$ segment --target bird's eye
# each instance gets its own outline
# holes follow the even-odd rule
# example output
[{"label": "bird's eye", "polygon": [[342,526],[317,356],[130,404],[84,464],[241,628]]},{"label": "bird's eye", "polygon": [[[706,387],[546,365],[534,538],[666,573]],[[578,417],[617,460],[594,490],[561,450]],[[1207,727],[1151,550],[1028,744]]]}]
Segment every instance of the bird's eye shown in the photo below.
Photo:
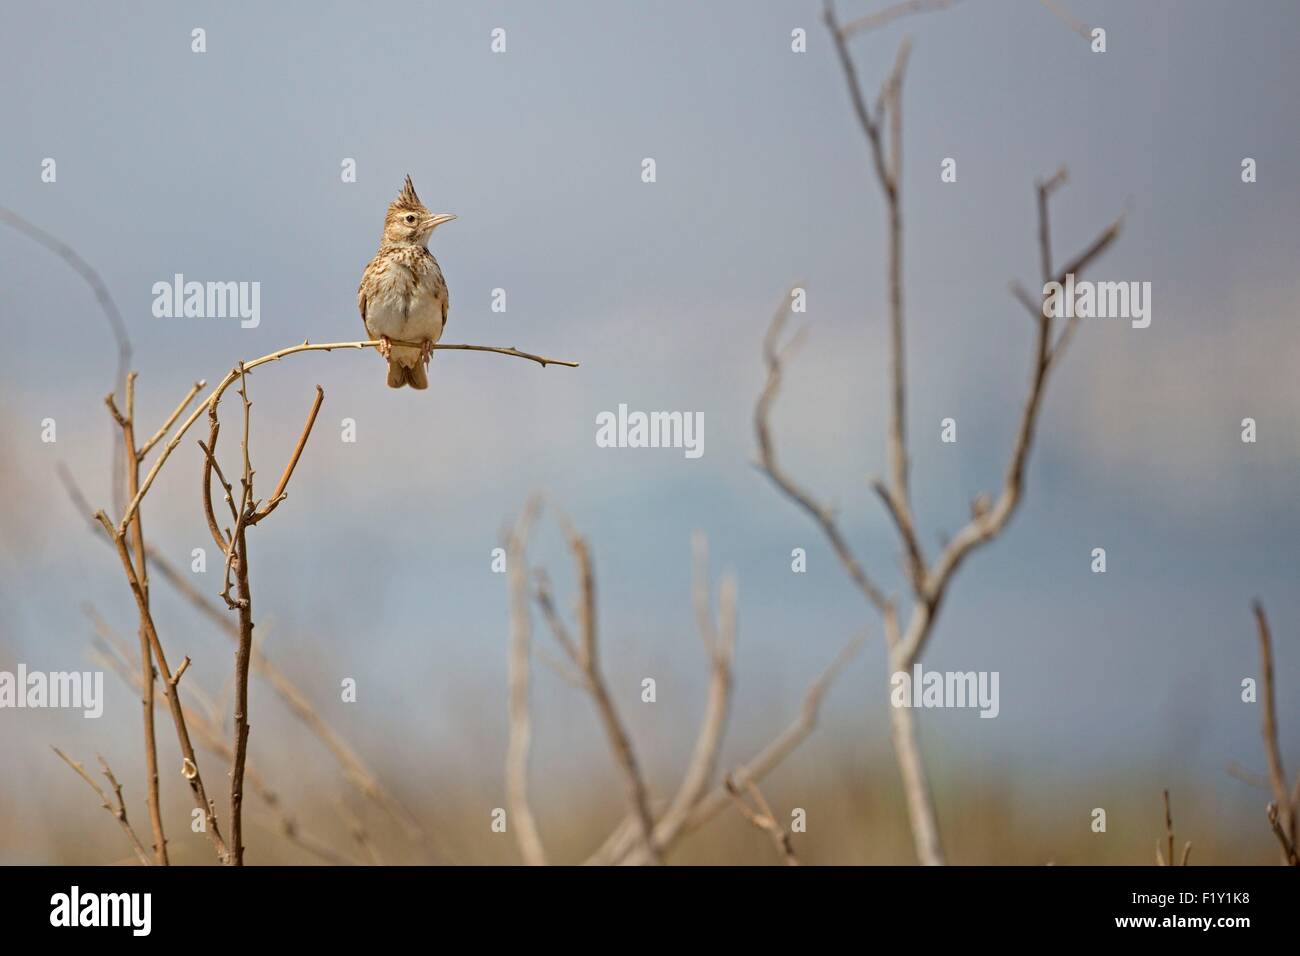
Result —
[{"label": "bird's eye", "polygon": [[411,223],[415,222],[415,216],[408,214],[405,218],[406,222]]}]

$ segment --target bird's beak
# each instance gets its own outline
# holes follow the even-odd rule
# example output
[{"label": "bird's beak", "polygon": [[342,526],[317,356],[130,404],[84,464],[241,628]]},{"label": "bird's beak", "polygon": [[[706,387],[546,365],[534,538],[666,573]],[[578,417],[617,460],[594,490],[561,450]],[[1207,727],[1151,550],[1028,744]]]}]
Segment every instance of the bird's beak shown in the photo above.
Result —
[{"label": "bird's beak", "polygon": [[442,224],[456,219],[458,217],[453,214],[437,214],[429,217],[425,220],[424,225],[431,230]]}]

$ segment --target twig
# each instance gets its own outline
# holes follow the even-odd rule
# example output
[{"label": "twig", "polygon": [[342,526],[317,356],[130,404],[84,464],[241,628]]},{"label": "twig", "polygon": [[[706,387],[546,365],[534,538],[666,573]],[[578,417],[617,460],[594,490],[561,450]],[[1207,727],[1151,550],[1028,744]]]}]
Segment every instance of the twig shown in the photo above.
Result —
[{"label": "twig", "polygon": [[[253,630],[247,542],[246,537],[247,527],[246,523],[237,524],[233,534],[232,552],[238,553],[238,565],[236,571],[240,636],[235,658],[234,754],[232,763],[230,797],[231,805],[231,829],[232,865],[242,866],[244,847],[242,841],[242,801],[248,738],[250,728],[248,720],[248,688]],[[252,476],[249,470],[246,482],[247,496],[251,502],[252,489]],[[247,449],[247,413],[246,409],[245,432],[245,449]],[[250,502],[244,514],[250,514],[252,507]]]},{"label": "twig", "polygon": [[[273,828],[286,839],[328,863],[335,865],[356,865],[358,861],[338,852],[323,840],[302,829],[297,819],[283,804],[277,792],[267,784],[250,762],[246,768],[246,781],[275,817]],[[132,671],[124,645],[92,607],[86,610],[94,624],[100,650],[91,652],[93,659],[119,675],[128,686],[139,689],[139,676]],[[233,761],[233,753],[222,737],[222,731],[212,718],[182,703],[187,723],[201,747],[226,763]],[[187,685],[189,694],[202,696],[195,685]],[[173,685],[181,672],[173,676]]]},{"label": "twig", "polygon": [[116,794],[116,809],[110,802],[107,794],[94,780],[80,763],[72,760],[58,748],[52,746],[52,750],[86,782],[100,798],[102,807],[115,818],[130,841],[138,859],[145,866],[152,864],[149,854],[129,823],[119,784],[103,758],[99,758],[104,772]]},{"label": "twig", "polygon": [[[831,684],[862,646],[866,638],[864,634],[849,642],[826,669],[808,688],[798,715],[785,729],[747,762],[733,770],[731,776],[739,784],[746,785],[749,780],[760,781],[794,751],[815,730],[823,700]],[[719,785],[695,803],[690,814],[676,834],[677,841],[700,828],[728,806],[730,799],[724,787]],[[588,863],[622,862],[630,864],[644,862],[637,845],[629,836],[634,832],[627,827],[623,834],[615,833]],[[671,847],[666,843],[662,848],[666,851]]]},{"label": "twig", "polygon": [[382,856],[373,842],[369,833],[360,817],[349,808],[344,800],[338,799],[335,803],[336,810],[344,821],[353,839],[362,851],[369,865],[376,866],[383,866]]},{"label": "twig", "polygon": [[774,813],[752,778],[746,782],[746,789],[756,806],[752,808],[746,803],[740,789],[729,773],[724,780],[724,788],[742,816],[755,827],[769,835],[786,865],[798,866],[799,862],[793,849],[789,833],[777,821]]},{"label": "twig", "polygon": [[1297,859],[1297,849],[1295,844],[1282,826],[1280,820],[1278,803],[1271,802],[1267,805],[1266,812],[1268,821],[1272,830],[1282,847],[1284,861],[1287,865],[1294,866],[1300,865],[1300,860]]},{"label": "twig", "polygon": [[250,526],[256,524],[272,512],[287,496],[287,487],[308,440],[323,401],[323,389],[317,384],[316,395],[299,439],[291,456],[272,495],[249,521]]},{"label": "twig", "polygon": [[143,591],[128,553],[124,536],[118,533],[105,513],[101,510],[95,515],[116,548],[137,604],[138,611],[159,669],[182,754],[182,774],[189,784],[196,806],[206,817],[206,831],[221,862],[227,862],[229,854],[227,846],[220,833],[214,807],[205,790],[171,673],[153,621],[148,600]]},{"label": "twig", "polygon": [[[154,673],[151,648],[142,620],[137,630],[140,653],[144,751],[146,771],[146,798],[154,844],[154,861],[161,866],[169,863],[161,811],[154,712]],[[135,373],[128,373],[125,382],[125,414],[118,412],[112,394],[107,396],[106,403],[121,432],[123,453],[120,458],[123,467],[127,494],[134,495],[139,487],[139,460],[135,438]],[[141,514],[138,509],[130,527],[130,541],[136,572],[147,605],[149,601],[149,581]]]},{"label": "twig", "polygon": [[850,577],[871,604],[882,611],[888,603],[884,595],[868,576],[846,541],[831,510],[822,505],[790,478],[777,462],[775,447],[771,437],[770,410],[780,390],[784,360],[795,343],[778,350],[777,344],[788,315],[789,296],[785,296],[773,318],[764,341],[764,356],[768,372],[766,384],[756,404],[754,422],[759,452],[758,466],[783,493],[811,516],[818,524]]},{"label": "twig", "polygon": [[[204,410],[216,407],[229,386],[245,372],[294,354],[311,351],[355,350],[378,347],[381,343],[376,340],[312,344],[308,342],[278,350],[263,356],[241,363],[232,369],[182,424],[165,446],[152,467],[146,475],[139,490],[128,505],[119,526],[122,532],[152,485],[162,467],[182,438]],[[435,344],[434,349],[490,352],[517,357],[537,362],[544,367],[551,364],[578,368],[578,363],[544,357],[510,348],[456,344]]]},{"label": "twig", "polygon": [[1091,41],[1091,32],[1087,25],[1076,19],[1063,7],[1054,0],[1041,0],[1042,4],[1065,24],[1069,29],[1077,34],[1086,41]]},{"label": "twig", "polygon": [[[0,206],[0,220],[53,253],[78,273],[91,289],[100,308],[106,318],[117,347],[117,365],[113,383],[114,395],[125,383],[132,356],[132,346],[121,314],[101,275],[70,246],[11,210]],[[116,509],[124,505],[122,487],[125,471],[121,459],[121,446],[114,443],[112,461],[112,499]]]},{"label": "twig", "polygon": [[509,736],[506,759],[506,786],[509,821],[525,863],[529,865],[546,865],[546,855],[528,797],[528,766],[531,741],[530,680],[530,651],[532,627],[528,596],[527,542],[540,508],[540,498],[531,497],[507,539],[507,568],[509,595],[509,617],[508,696]]},{"label": "twig", "polygon": [[[1169,792],[1166,788],[1163,795],[1167,849],[1167,853],[1163,852],[1159,841],[1157,841],[1156,850],[1157,866],[1172,866],[1174,857],[1175,841]],[[1189,840],[1184,847],[1179,865],[1188,866],[1192,845]]]},{"label": "twig", "polygon": [[710,679],[705,710],[691,758],[677,791],[654,831],[656,844],[665,847],[672,845],[714,777],[729,712],[733,685],[732,671],[737,637],[737,588],[734,576],[723,577],[718,594],[718,613],[716,623],[710,608],[706,543],[703,533],[695,536],[694,600],[697,618],[710,663]]},{"label": "twig", "polygon": [[574,662],[585,675],[588,693],[592,697],[623,779],[630,811],[636,820],[644,851],[653,863],[662,863],[662,852],[655,839],[654,822],[647,791],[631,742],[610,696],[598,661],[598,651],[594,570],[587,541],[570,528],[565,528],[578,573],[580,593],[578,604],[578,657]]},{"label": "twig", "polygon": [[1282,842],[1284,860],[1293,861],[1297,842],[1297,804],[1296,797],[1300,796],[1300,779],[1295,796],[1288,795],[1286,774],[1283,766],[1276,715],[1276,694],[1271,632],[1262,602],[1255,600],[1252,605],[1257,627],[1261,670],[1262,733],[1268,766],[1269,782],[1274,797],[1269,818],[1275,832],[1279,831],[1287,837]]},{"label": "twig", "polygon": [[1267,790],[1270,786],[1268,778],[1260,774],[1255,773],[1243,767],[1238,762],[1234,761],[1229,763],[1225,769],[1227,774],[1253,787]]},{"label": "twig", "polygon": [[[430,851],[451,859],[451,855],[381,781],[376,773],[333,727],[320,716],[305,693],[254,644],[252,658],[252,671],[267,681],[293,714],[326,747],[350,783],[396,822],[405,835]],[[154,570],[203,616],[234,641],[239,639],[238,625],[210,598],[197,589],[176,567],[165,554],[146,544],[146,552]],[[77,513],[86,516],[91,514],[91,506],[66,466],[61,463],[55,468]],[[93,534],[113,546],[112,530],[91,516],[87,522]]]},{"label": "twig", "polygon": [[873,30],[886,25],[894,20],[908,15],[943,10],[955,4],[958,0],[907,0],[875,13],[864,15],[846,23],[839,30],[839,34],[846,39],[856,34]]},{"label": "twig", "polygon": [[198,380],[191,388],[156,432],[140,446],[136,453],[137,461],[142,461],[157,442],[161,440],[175,423],[195,396],[206,386],[206,380]]}]

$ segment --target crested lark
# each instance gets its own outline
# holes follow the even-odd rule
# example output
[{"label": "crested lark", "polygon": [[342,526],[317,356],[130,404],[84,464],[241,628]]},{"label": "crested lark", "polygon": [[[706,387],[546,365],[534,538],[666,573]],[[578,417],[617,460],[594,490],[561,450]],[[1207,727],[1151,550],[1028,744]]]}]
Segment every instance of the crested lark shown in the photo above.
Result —
[{"label": "crested lark", "polygon": [[395,389],[407,384],[418,390],[428,387],[426,370],[431,354],[445,327],[448,308],[448,289],[439,265],[426,246],[435,227],[457,217],[450,214],[431,214],[419,199],[408,174],[402,191],[388,209],[380,249],[364,270],[357,300],[368,335],[381,343],[378,350],[388,362],[387,384]]}]

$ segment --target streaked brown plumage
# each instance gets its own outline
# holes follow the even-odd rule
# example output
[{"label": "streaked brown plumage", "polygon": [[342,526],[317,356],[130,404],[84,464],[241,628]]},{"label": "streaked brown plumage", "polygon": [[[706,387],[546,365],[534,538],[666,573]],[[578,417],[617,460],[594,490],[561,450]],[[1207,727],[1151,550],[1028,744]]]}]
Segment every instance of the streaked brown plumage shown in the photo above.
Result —
[{"label": "streaked brown plumage", "polygon": [[395,388],[408,384],[417,389],[428,388],[426,369],[433,350],[445,327],[449,302],[447,286],[438,263],[426,246],[435,227],[457,217],[447,214],[432,215],[419,199],[408,174],[402,191],[388,209],[380,249],[364,270],[357,301],[369,337],[382,341],[379,351],[389,363],[388,386]]}]

